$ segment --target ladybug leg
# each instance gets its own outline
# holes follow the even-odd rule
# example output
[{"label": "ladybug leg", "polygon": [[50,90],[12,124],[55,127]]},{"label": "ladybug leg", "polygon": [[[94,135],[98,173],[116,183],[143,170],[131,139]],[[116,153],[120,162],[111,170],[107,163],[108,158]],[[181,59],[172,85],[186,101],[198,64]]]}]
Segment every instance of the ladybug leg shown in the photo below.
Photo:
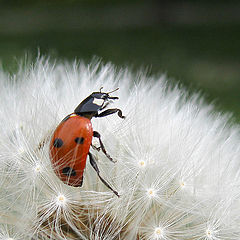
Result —
[{"label": "ladybug leg", "polygon": [[101,139],[101,135],[96,131],[93,131],[93,137],[94,137],[98,138],[100,146],[100,148],[102,151],[107,157],[110,161],[115,162],[117,162],[113,160],[111,156],[107,153],[105,148],[103,144]]},{"label": "ladybug leg", "polygon": [[124,119],[126,117],[122,115],[122,111],[120,109],[116,108],[113,109],[108,109],[100,113],[95,115],[94,117],[104,117],[115,113],[118,112],[118,115],[119,117]]},{"label": "ladybug leg", "polygon": [[104,103],[106,104],[102,106],[99,110],[102,110],[106,108],[110,103],[111,102],[106,102],[108,103]]},{"label": "ladybug leg", "polygon": [[115,195],[119,197],[119,195],[117,191],[113,190],[109,184],[100,176],[100,172],[96,162],[92,154],[89,152],[88,155],[89,155],[90,163],[96,172],[98,176],[104,185],[108,187]]},{"label": "ladybug leg", "polygon": [[101,147],[96,147],[95,145],[91,144],[91,145],[93,149],[98,151],[98,153],[101,149]]}]

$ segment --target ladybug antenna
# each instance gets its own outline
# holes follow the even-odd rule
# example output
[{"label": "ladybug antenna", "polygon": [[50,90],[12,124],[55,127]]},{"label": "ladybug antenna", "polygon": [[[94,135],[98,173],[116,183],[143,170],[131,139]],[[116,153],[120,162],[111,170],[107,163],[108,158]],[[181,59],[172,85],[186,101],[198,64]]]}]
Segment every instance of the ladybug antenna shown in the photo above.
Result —
[{"label": "ladybug antenna", "polygon": [[112,93],[120,89],[118,88],[116,88],[116,89],[107,93],[108,94]]},{"label": "ladybug antenna", "polygon": [[119,98],[117,97],[110,97],[109,94],[114,92],[118,90],[120,88],[116,88],[116,89],[107,93],[108,95],[108,99],[114,99],[114,100]]},{"label": "ladybug antenna", "polygon": [[101,86],[99,91],[101,94],[101,90],[104,88],[102,87]]}]

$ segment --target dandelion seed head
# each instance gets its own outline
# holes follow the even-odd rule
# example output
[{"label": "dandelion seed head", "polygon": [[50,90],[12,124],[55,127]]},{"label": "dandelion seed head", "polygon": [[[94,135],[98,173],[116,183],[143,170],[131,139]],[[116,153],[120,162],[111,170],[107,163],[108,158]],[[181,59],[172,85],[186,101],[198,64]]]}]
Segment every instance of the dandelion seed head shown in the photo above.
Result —
[{"label": "dandelion seed head", "polygon": [[[86,65],[82,63],[57,63],[53,65],[39,58],[31,67],[21,69],[15,76],[18,81],[12,81],[7,74],[0,70],[0,98],[1,102],[0,111],[0,161],[1,165],[0,178],[0,211],[4,226],[0,228],[0,239],[38,239],[153,239],[157,240],[168,239],[195,239],[197,235],[201,235],[202,239],[215,240],[221,235],[225,239],[240,240],[239,225],[239,188],[240,176],[239,172],[240,140],[239,127],[227,125],[227,117],[213,116],[211,107],[203,105],[198,94],[191,97],[180,87],[170,88],[164,77],[151,79],[139,73],[139,81],[135,81],[135,75],[124,69],[118,73],[111,64],[103,65],[96,62]],[[83,187],[75,188],[60,181],[54,172],[49,156],[49,142],[54,131],[63,118],[72,112],[77,105],[94,91],[99,91],[101,86],[110,91],[119,87],[119,91],[111,95],[119,97],[118,101],[111,101],[109,108],[120,108],[127,119],[121,119],[115,114],[99,119],[92,119],[93,130],[101,134],[106,151],[117,163],[111,163],[99,148],[99,140],[94,138],[92,144],[98,148],[90,149],[95,158],[102,178],[115,190],[120,194],[119,198],[104,185],[88,160],[84,172]],[[209,215],[210,208],[213,216],[218,216],[218,212],[228,216],[212,224],[204,217]],[[215,203],[216,207],[212,209],[209,204]],[[216,202],[224,203],[216,206]],[[96,104],[103,104],[97,100]],[[27,92],[32,94],[22,94]]]}]

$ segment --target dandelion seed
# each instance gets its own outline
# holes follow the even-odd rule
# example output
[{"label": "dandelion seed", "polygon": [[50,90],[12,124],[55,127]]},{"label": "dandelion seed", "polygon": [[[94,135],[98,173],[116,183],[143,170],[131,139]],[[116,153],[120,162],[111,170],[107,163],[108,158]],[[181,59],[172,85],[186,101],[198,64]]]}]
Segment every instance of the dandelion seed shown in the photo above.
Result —
[{"label": "dandelion seed", "polygon": [[146,162],[144,160],[140,160],[138,163],[141,168],[147,167],[146,166]]},{"label": "dandelion seed", "polygon": [[213,231],[209,229],[206,230],[206,235],[208,239],[213,239],[214,235],[213,237]]},{"label": "dandelion seed", "polygon": [[62,194],[61,194],[57,196],[56,200],[56,204],[59,206],[65,206],[67,201],[67,198]]},{"label": "dandelion seed", "polygon": [[181,188],[185,188],[186,187],[186,183],[185,182],[181,180],[180,182],[180,186]]},{"label": "dandelion seed", "polygon": [[156,240],[163,238],[164,236],[164,232],[163,228],[159,227],[157,227],[156,229],[155,227],[154,234],[155,239],[158,239]]},{"label": "dandelion seed", "polygon": [[205,234],[206,232],[206,238],[210,240],[215,240],[220,239],[216,236],[218,232],[219,231],[209,228],[210,227],[207,228]]},{"label": "dandelion seed", "polygon": [[21,146],[18,148],[18,152],[20,156],[21,155],[25,153],[25,149]]},{"label": "dandelion seed", "polygon": [[147,194],[149,198],[152,198],[156,196],[156,191],[155,190],[151,188],[152,189],[148,189],[147,192]]},{"label": "dandelion seed", "polygon": [[41,172],[42,168],[43,167],[39,164],[37,164],[34,169],[35,172],[37,173]]}]

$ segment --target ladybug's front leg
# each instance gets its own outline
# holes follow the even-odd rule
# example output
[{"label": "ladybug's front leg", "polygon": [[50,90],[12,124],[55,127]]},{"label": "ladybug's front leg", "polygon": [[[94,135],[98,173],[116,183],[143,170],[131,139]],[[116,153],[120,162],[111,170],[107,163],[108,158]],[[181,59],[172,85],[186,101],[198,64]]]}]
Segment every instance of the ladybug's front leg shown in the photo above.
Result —
[{"label": "ladybug's front leg", "polygon": [[96,172],[97,172],[98,176],[103,183],[105,185],[112,191],[113,191],[114,194],[119,197],[119,195],[117,191],[113,190],[111,186],[100,176],[100,172],[96,162],[92,154],[89,152],[88,155],[89,155],[90,163]]},{"label": "ladybug's front leg", "polygon": [[116,108],[112,109],[108,109],[100,113],[95,115],[94,117],[103,117],[113,114],[117,112],[119,117],[124,119],[126,117],[122,115],[122,111],[120,109]]},{"label": "ladybug's front leg", "polygon": [[98,110],[102,110],[106,108],[110,103],[111,102],[107,102]]},{"label": "ladybug's front leg", "polygon": [[100,148],[102,151],[107,157],[110,161],[115,162],[117,162],[113,160],[111,156],[107,153],[105,148],[101,140],[101,136],[97,131],[93,131],[93,137],[94,137],[98,138],[100,146]]}]

